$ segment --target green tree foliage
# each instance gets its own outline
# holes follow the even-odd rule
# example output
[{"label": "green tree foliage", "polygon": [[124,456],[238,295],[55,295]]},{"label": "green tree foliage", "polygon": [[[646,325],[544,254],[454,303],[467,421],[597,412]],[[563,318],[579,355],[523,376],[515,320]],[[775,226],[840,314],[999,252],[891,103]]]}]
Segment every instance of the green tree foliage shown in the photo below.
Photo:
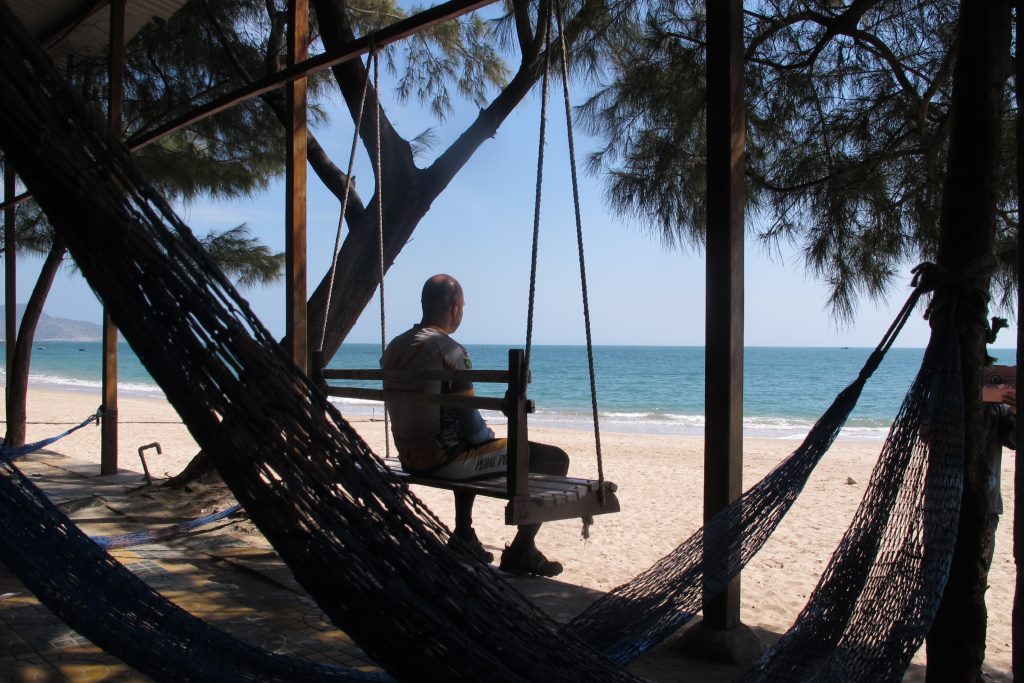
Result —
[{"label": "green tree foliage", "polygon": [[[811,273],[830,284],[832,309],[842,317],[852,316],[859,295],[883,296],[896,271],[919,260],[934,259],[949,136],[951,75],[957,47],[956,20],[959,3],[939,0],[906,3],[887,0],[766,0],[749,4],[745,17],[745,93],[747,109],[748,211],[769,249],[781,242],[798,246]],[[636,17],[637,35],[610,59],[606,83],[580,108],[581,118],[605,143],[589,160],[590,169],[604,174],[610,205],[661,235],[667,244],[699,246],[704,241],[705,18],[702,0],[681,0],[646,4]],[[1001,269],[995,283],[1004,305],[1013,298],[1015,183],[1012,161],[1014,114],[1007,85],[1003,175],[997,243]]]},{"label": "green tree foliage", "polygon": [[273,253],[257,239],[252,237],[246,223],[227,230],[212,232],[200,240],[214,260],[227,275],[234,278],[243,287],[274,282],[281,277],[284,267],[284,253]]},{"label": "green tree foliage", "polygon": [[[252,237],[248,225],[242,224],[231,228],[211,231],[199,239],[221,269],[243,287],[269,284],[281,278],[284,267],[284,253],[274,253],[256,238]],[[18,254],[31,254],[35,256],[45,256],[50,252],[54,242],[54,232],[34,202],[28,201],[19,206],[16,221],[16,249]],[[74,268],[74,262],[68,261],[67,267]],[[4,236],[0,232],[0,243]]]},{"label": "green tree foliage", "polygon": [[[273,60],[283,57],[283,19],[277,18],[277,34],[271,30],[274,21],[268,18],[262,2],[192,0],[168,20],[151,22],[126,44],[123,123],[125,139],[153,129],[202,104],[238,88],[273,68]],[[284,130],[272,111],[257,100],[245,102],[163,138],[138,150],[134,157],[146,176],[168,195],[187,201],[203,196],[224,197],[247,196],[266,189],[271,180],[282,173],[285,156]],[[74,74],[98,110],[105,110],[107,69],[106,57],[80,64]],[[314,122],[324,119],[318,104],[324,79],[312,79],[310,91]],[[230,53],[221,47],[223,40],[230,40]]]}]

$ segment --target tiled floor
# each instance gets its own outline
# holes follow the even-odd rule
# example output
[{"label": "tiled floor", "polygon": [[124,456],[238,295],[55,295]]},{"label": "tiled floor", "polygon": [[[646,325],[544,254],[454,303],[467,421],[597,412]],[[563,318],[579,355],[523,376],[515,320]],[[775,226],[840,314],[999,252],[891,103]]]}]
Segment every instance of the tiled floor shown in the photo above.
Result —
[{"label": "tiled floor", "polygon": [[[223,522],[218,528],[184,538],[113,551],[112,555],[159,592],[189,612],[251,644],[275,652],[295,655],[313,661],[337,664],[369,670],[376,668],[345,634],[330,625],[314,602],[292,581],[290,573],[271,548],[256,546],[239,539]],[[0,564],[0,681],[144,681],[149,679],[106,653],[66,626],[32,596],[21,583]],[[115,534],[120,531],[139,530],[132,519],[118,512],[127,491],[142,484],[142,477],[131,472],[113,477],[99,477],[87,466],[51,456],[25,459],[18,466],[66,510],[71,510],[89,533]],[[157,527],[181,521],[174,516],[163,518],[156,511],[146,512],[146,525]]]},{"label": "tiled floor", "polygon": [[[332,625],[313,601],[293,580],[291,573],[270,546],[244,521],[222,521],[187,536],[110,552],[113,556],[161,594],[196,616],[246,642],[269,651],[366,670],[378,669],[344,633]],[[0,564],[0,681],[146,681],[150,679],[106,653],[65,625]],[[110,477],[99,477],[97,465],[46,453],[19,461],[19,467],[90,535],[110,535],[168,526],[188,516],[182,509],[168,509],[169,496],[152,494],[153,489],[131,496],[127,495],[144,484],[142,473],[126,472]],[[637,660],[630,668],[635,673],[650,680],[716,683],[731,680],[743,669],[682,656],[669,641]],[[600,595],[595,591],[550,579],[505,576],[513,586],[558,621],[567,621]],[[211,505],[220,510],[234,501],[216,500]]]}]

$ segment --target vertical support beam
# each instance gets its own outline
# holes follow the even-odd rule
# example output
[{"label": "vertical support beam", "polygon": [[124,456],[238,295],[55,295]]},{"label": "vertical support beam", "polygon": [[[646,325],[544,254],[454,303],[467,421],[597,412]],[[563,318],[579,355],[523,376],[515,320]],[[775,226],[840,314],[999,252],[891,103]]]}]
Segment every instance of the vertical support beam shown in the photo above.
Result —
[{"label": "vertical support beam", "polygon": [[[117,474],[118,469],[118,441],[117,352],[118,334],[106,308],[104,308],[103,325],[102,405],[103,409],[101,432],[101,475]],[[122,128],[124,51],[124,30],[125,0],[110,0],[108,112],[109,125],[115,137],[121,138]]]},{"label": "vertical support beam", "polygon": [[[1017,260],[1017,343],[1015,359],[1017,367],[1016,386],[1020,387],[1024,377],[1024,320],[1024,241],[1021,234],[1024,223],[1024,113],[1021,108],[1024,104],[1024,43],[1024,0],[1014,0],[1015,81],[1014,86],[1017,109],[1016,126],[1017,214],[1018,226],[1016,236]],[[1019,458],[1019,448],[1015,452],[1013,490],[1014,498],[1012,524],[1013,533],[1012,552],[1015,569],[1015,586],[1011,620],[1012,670],[1014,680],[1024,680],[1024,459]],[[1017,419],[1015,427],[1016,444],[1021,444],[1024,436],[1024,420]]]},{"label": "vertical support beam", "polygon": [[[286,176],[287,183],[286,196],[286,336],[289,353],[299,368],[308,373],[307,347],[306,198],[307,153],[306,140],[307,131],[306,90],[307,79],[303,77],[290,82],[287,87],[287,130],[289,135]],[[308,0],[289,0],[288,67],[306,60],[308,51]]]},{"label": "vertical support beam", "polygon": [[[741,494],[744,338],[743,333],[744,300],[743,293],[745,134],[743,91],[742,0],[708,0],[706,4],[708,21],[707,72],[707,219],[706,331],[706,408],[704,518],[708,520]],[[738,575],[726,591],[710,601],[705,598],[704,621],[710,628],[731,629],[739,625],[740,583]]]},{"label": "vertical support beam", "polygon": [[527,372],[524,349],[509,349],[509,389],[506,395],[508,427],[507,434],[508,441],[506,470],[509,499],[506,509],[506,524],[521,524],[526,522],[524,516],[528,511],[530,505],[529,488],[529,451],[527,421],[528,408],[526,398]]},{"label": "vertical support beam", "polygon": [[[4,208],[4,229],[5,301],[5,343],[6,353],[5,364],[7,381],[6,386],[8,393],[5,404],[9,409],[10,403],[9,392],[17,329],[16,262],[16,207],[12,205]],[[8,202],[14,198],[16,191],[15,175],[13,166],[9,160],[5,160],[4,171],[4,201]]]}]

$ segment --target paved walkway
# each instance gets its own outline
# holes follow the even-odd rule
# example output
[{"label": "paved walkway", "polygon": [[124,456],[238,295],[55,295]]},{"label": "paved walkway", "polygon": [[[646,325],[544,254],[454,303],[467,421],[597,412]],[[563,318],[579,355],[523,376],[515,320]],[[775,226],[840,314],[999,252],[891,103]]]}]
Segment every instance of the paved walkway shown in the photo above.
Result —
[{"label": "paved walkway", "polygon": [[[368,670],[378,669],[344,633],[335,628],[293,579],[290,571],[245,518],[223,521],[184,537],[113,551],[112,555],[155,589],[186,610],[245,641],[271,651]],[[90,535],[109,535],[167,526],[198,515],[194,500],[208,500],[211,508],[198,511],[203,514],[228,507],[234,500],[207,490],[184,496],[170,496],[155,488],[146,488],[142,473],[124,469],[115,476],[99,476],[97,464],[77,461],[53,452],[44,451],[19,461],[19,467]],[[151,680],[101,650],[61,622],[0,564],[0,681],[144,681]],[[599,596],[595,591],[557,581],[530,577],[509,577],[513,584],[555,618],[566,621]],[[667,663],[657,656],[649,656],[635,667],[639,674],[670,681],[669,670],[678,672],[682,662],[677,656]],[[728,680],[737,671],[728,667],[711,677],[697,680]],[[185,498],[193,502],[190,510],[170,505]],[[683,665],[691,675],[697,672],[690,665]]]},{"label": "paved walkway", "polygon": [[[331,625],[317,606],[292,579],[289,570],[267,544],[252,544],[251,536],[237,533],[239,522],[226,522],[182,538],[111,551],[116,559],[182,608],[250,643],[275,652],[292,654],[312,660],[374,670],[375,666],[350,639]],[[149,679],[105,653],[62,623],[0,565],[0,681],[144,681]],[[110,535],[173,524],[184,519],[161,506],[160,497],[132,496],[130,502],[127,493],[146,484],[141,473],[127,471],[108,477],[98,476],[98,466],[76,462],[60,456],[42,455],[19,460],[19,467],[91,535]]]},{"label": "paved walkway", "polygon": [[[372,671],[379,669],[345,634],[332,625],[310,597],[295,583],[290,571],[254,527],[243,516],[219,522],[187,536],[110,552],[115,558],[179,606],[240,639],[270,651]],[[235,502],[223,488],[199,487],[185,495],[147,486],[142,473],[125,469],[113,476],[100,476],[98,464],[74,460],[46,450],[22,460],[17,465],[91,536],[110,535],[163,527],[230,507]],[[117,681],[149,681],[147,677],[109,655],[65,625],[46,608],[0,563],[0,681]],[[745,667],[715,663],[682,655],[676,645],[678,634],[633,663],[629,669],[643,678],[659,682],[724,683],[739,675]],[[509,583],[558,621],[567,621],[600,596],[596,591],[551,579],[505,576]],[[924,668],[913,666],[903,681],[924,681]],[[772,642],[779,635],[758,631],[762,642]]]}]

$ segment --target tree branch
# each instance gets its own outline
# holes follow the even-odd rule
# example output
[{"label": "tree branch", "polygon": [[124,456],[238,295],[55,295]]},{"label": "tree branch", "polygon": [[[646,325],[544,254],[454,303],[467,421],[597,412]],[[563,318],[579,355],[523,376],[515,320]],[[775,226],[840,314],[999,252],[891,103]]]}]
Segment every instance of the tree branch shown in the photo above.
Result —
[{"label": "tree branch", "polygon": [[[380,145],[383,170],[395,179],[412,177],[418,173],[415,163],[411,145],[397,133],[379,102],[378,94],[371,84],[367,90],[366,115],[373,117],[373,108],[380,106],[380,126],[381,134]],[[363,87],[369,75],[361,61],[353,60],[332,67],[332,72],[346,102],[353,120],[357,126],[361,140],[367,150],[376,150],[378,141],[376,125],[358,125],[357,119]],[[345,0],[313,0],[320,27],[324,45],[329,50],[339,49],[346,43],[356,39],[351,24],[345,12],[346,6]],[[374,176],[378,172],[374,164]]]},{"label": "tree branch", "polygon": [[[340,201],[349,182],[347,174],[334,164],[313,133],[307,130],[307,159],[319,179]],[[204,0],[203,5],[219,42],[239,76],[249,85],[253,82],[231,45],[224,31],[209,5],[209,0]],[[283,27],[278,13],[270,17],[272,27],[267,49],[266,66],[268,73],[273,73],[281,69],[279,50],[274,48],[282,43]],[[263,95],[261,99],[271,110],[282,125],[286,125],[287,116],[283,95],[279,89]],[[346,218],[350,225],[361,224],[365,214],[365,206],[353,187],[349,192],[349,199]],[[273,7],[268,1],[268,11]]]},{"label": "tree branch", "polygon": [[[544,55],[541,50],[532,61],[523,63],[511,81],[486,108],[481,110],[477,118],[449,148],[442,153],[426,171],[428,186],[439,192],[445,187],[485,140],[494,136],[497,130],[511,112],[525,97],[543,73]],[[602,5],[602,0],[587,0],[576,14],[565,23],[566,47],[571,46],[579,36],[587,18],[595,14]],[[558,57],[558,40],[552,40],[552,64]],[[537,40],[543,41],[543,23],[538,30]],[[542,6],[541,11],[546,16]]]},{"label": "tree branch", "polygon": [[764,31],[753,37],[747,46],[745,53],[745,60],[749,60],[753,59],[755,54],[762,44],[784,29],[804,21],[812,20],[815,13],[808,11],[802,11],[784,17],[780,20],[769,24]]},{"label": "tree branch", "polygon": [[531,54],[534,50],[534,35],[530,28],[529,7],[529,2],[526,0],[513,0],[512,4],[517,37],[520,46],[521,54],[521,64],[528,62],[536,56]]}]

